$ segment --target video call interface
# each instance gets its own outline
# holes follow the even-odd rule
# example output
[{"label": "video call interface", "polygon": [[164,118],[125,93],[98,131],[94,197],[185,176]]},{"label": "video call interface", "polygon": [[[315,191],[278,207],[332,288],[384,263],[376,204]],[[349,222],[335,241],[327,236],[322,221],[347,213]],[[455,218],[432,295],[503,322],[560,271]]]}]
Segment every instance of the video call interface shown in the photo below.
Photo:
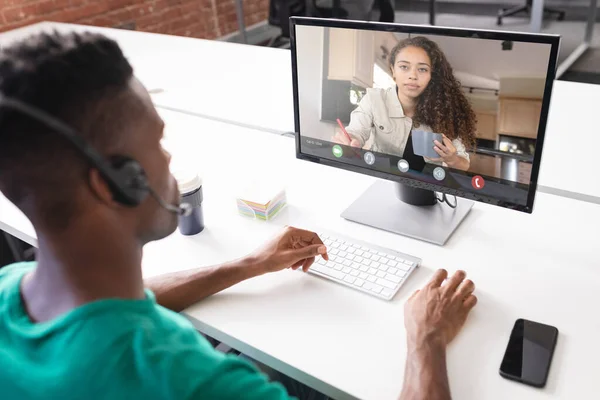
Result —
[{"label": "video call interface", "polygon": [[499,203],[527,205],[528,195],[551,49],[550,44],[414,34],[296,25],[296,52],[298,84],[300,153],[446,187]]}]

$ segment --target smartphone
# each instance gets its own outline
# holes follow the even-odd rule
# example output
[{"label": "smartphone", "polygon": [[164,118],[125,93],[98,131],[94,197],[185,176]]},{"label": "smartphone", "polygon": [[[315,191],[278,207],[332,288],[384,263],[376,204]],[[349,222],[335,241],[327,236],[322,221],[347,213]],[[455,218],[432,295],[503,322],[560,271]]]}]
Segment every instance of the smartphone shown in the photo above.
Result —
[{"label": "smartphone", "polygon": [[545,386],[558,336],[558,329],[555,327],[523,319],[518,319],[514,325],[505,354],[500,367],[499,374],[505,378],[513,380],[536,387],[540,388]]}]

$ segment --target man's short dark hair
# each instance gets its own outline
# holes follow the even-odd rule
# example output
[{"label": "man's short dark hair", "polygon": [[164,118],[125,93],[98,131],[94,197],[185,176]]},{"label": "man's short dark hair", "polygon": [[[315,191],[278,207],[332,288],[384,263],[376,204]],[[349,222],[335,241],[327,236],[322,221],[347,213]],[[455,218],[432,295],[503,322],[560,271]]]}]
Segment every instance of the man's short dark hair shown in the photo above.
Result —
[{"label": "man's short dark hair", "polygon": [[[105,151],[119,138],[115,123],[122,117],[114,103],[127,88],[134,72],[116,42],[98,34],[60,34],[55,32],[39,34],[0,50],[0,92],[5,96],[17,99],[43,110],[69,125],[100,151]],[[77,185],[84,184],[89,166],[84,158],[61,136],[47,127],[13,110],[0,107],[0,191],[24,211],[34,211],[44,216],[44,223],[64,228],[75,211],[76,204],[71,198]]]}]

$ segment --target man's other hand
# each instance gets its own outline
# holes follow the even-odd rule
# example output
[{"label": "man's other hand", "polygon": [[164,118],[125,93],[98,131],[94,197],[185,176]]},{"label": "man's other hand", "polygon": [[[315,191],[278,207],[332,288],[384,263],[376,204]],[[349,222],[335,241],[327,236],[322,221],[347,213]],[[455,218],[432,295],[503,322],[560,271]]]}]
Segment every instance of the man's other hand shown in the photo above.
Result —
[{"label": "man's other hand", "polygon": [[409,344],[417,346],[433,341],[440,344],[445,348],[454,338],[463,326],[470,311],[477,304],[477,299],[473,294],[475,287],[473,282],[465,279],[466,275],[464,271],[457,271],[452,277],[448,278],[448,274],[444,269],[436,271],[430,282],[422,289],[417,291],[410,297],[405,306],[405,323]]}]

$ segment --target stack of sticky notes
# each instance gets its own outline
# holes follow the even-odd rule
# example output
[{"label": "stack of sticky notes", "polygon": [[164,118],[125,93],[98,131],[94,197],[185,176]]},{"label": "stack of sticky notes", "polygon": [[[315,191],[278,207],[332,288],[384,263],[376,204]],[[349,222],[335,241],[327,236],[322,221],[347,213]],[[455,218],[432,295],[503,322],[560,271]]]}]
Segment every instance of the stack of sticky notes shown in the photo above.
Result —
[{"label": "stack of sticky notes", "polygon": [[242,215],[255,218],[261,220],[267,221],[275,217],[286,204],[286,195],[285,190],[282,186],[272,182],[259,182],[255,181],[248,184],[240,193],[237,198],[237,204],[238,212]]}]

